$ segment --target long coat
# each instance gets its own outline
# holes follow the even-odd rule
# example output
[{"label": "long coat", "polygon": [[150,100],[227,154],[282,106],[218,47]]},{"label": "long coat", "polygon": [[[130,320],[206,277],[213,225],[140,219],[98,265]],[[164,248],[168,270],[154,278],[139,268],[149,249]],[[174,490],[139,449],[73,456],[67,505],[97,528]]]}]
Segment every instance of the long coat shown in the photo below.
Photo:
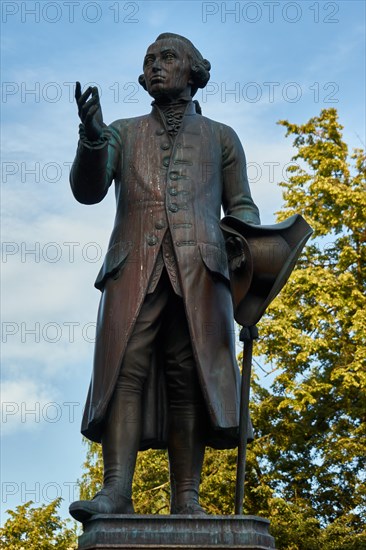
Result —
[{"label": "long coat", "polygon": [[[143,302],[165,232],[170,231],[177,263],[178,271],[198,374],[212,429],[206,443],[216,447],[233,447],[233,435],[237,433],[240,373],[236,362],[232,304],[224,239],[219,224],[222,206],[226,215],[232,215],[253,224],[259,224],[258,210],[251,197],[247,179],[245,155],[237,135],[231,128],[197,114],[193,102],[187,106],[180,129],[174,140],[169,136],[162,113],[154,105],[151,114],[140,117],[118,120],[109,126],[98,144],[90,144],[85,138],[80,139],[70,178],[72,190],[77,200],[85,204],[97,203],[104,198],[112,181],[115,180],[116,216],[107,254],[95,284],[102,292],[98,315],[93,373],[82,422],[82,433],[92,440],[100,441],[107,407],[113,393],[126,346]],[[146,384],[143,430],[141,448],[165,446],[165,423],[163,372],[158,358],[153,358],[150,379]]]}]

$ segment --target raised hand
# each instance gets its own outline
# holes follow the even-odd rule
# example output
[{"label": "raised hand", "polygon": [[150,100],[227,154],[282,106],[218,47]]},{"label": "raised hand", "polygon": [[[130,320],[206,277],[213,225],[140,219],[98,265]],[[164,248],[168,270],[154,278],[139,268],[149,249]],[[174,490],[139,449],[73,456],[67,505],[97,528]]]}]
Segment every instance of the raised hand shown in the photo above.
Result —
[{"label": "raised hand", "polygon": [[90,141],[96,141],[100,138],[104,125],[98,90],[97,87],[88,87],[84,93],[81,93],[81,86],[80,82],[76,82],[75,97],[78,107],[78,113],[81,120],[84,125],[86,137]]}]

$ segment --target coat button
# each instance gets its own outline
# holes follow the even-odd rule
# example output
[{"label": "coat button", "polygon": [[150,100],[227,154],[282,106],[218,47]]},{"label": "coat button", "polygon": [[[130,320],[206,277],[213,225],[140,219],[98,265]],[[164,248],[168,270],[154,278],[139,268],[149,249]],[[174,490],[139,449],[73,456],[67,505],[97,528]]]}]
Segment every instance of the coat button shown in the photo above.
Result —
[{"label": "coat button", "polygon": [[177,204],[175,203],[171,203],[168,208],[169,208],[170,211],[174,213],[178,211],[179,209]]},{"label": "coat button", "polygon": [[170,157],[164,157],[163,160],[163,165],[164,167],[168,167],[170,163]]},{"label": "coat button", "polygon": [[158,129],[157,129],[155,133],[156,133],[156,135],[160,136],[164,134],[165,134],[165,130],[162,128]]},{"label": "coat button", "polygon": [[158,220],[155,224],[155,228],[158,229],[163,229],[165,228],[165,224],[164,220]]},{"label": "coat button", "polygon": [[162,150],[166,150],[170,149],[170,144],[168,143],[162,143],[160,147]]},{"label": "coat button", "polygon": [[156,236],[155,235],[151,235],[147,238],[147,242],[149,246],[155,246],[153,245],[157,244],[158,240]]},{"label": "coat button", "polygon": [[177,180],[179,176],[178,172],[175,172],[173,171],[169,173],[169,176],[171,180]]},{"label": "coat button", "polygon": [[176,196],[178,193],[177,189],[174,187],[170,187],[169,190],[169,194],[172,196]]}]

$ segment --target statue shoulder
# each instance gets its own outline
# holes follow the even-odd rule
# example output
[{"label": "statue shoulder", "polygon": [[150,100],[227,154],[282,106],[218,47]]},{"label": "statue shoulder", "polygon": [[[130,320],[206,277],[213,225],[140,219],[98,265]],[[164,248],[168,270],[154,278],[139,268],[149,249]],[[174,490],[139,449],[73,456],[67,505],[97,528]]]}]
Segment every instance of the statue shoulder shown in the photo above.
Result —
[{"label": "statue shoulder", "polygon": [[117,119],[107,126],[110,132],[119,142],[124,139],[125,136],[132,131],[132,132],[144,123],[144,122],[150,115],[144,115],[140,116],[121,119]]},{"label": "statue shoulder", "polygon": [[138,125],[150,116],[148,115],[140,115],[142,116],[132,117],[128,118],[118,119],[112,122],[109,126],[109,128],[113,128],[113,129],[118,131],[121,130],[123,131],[125,129],[135,125],[137,126]]},{"label": "statue shoulder", "polygon": [[207,125],[208,125],[223,138],[227,140],[232,140],[236,141],[239,140],[238,136],[234,129],[227,125],[221,122],[202,116],[200,118],[204,120]]}]

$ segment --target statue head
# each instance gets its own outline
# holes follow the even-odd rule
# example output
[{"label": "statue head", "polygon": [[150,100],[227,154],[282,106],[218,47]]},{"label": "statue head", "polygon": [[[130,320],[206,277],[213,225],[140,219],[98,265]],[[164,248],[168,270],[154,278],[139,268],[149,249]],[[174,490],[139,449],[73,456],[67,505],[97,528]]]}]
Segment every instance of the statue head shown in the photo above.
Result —
[{"label": "statue head", "polygon": [[155,99],[162,96],[174,97],[183,94],[193,97],[199,88],[204,88],[210,77],[210,62],[203,57],[190,40],[180,35],[172,33],[163,33],[158,36],[156,40],[147,50],[143,66],[144,72],[139,78],[139,82]]}]

